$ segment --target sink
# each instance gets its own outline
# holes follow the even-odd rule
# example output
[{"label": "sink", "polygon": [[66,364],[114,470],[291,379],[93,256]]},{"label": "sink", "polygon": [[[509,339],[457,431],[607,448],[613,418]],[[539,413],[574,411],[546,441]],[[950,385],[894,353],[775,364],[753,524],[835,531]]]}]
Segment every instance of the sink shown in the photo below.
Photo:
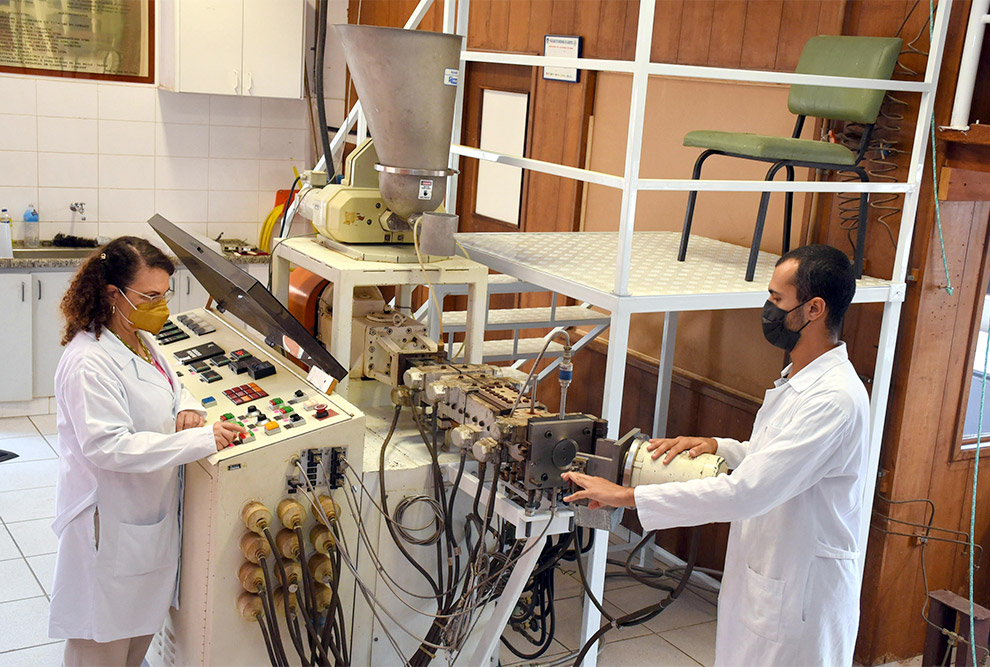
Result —
[{"label": "sink", "polygon": [[17,259],[61,259],[84,258],[89,256],[96,248],[77,248],[55,247],[40,247],[38,248],[13,248],[13,257]]}]

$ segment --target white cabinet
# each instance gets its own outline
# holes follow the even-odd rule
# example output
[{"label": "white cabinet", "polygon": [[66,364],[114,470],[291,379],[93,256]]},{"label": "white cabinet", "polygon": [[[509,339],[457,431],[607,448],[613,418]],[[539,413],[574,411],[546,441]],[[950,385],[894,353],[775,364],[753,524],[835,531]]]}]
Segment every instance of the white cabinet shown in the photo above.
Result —
[{"label": "white cabinet", "polygon": [[300,99],[303,94],[303,71],[305,60],[305,0],[171,0],[162,3],[160,62],[161,87],[178,92],[186,92]]},{"label": "white cabinet", "polygon": [[178,313],[197,308],[203,308],[210,296],[207,291],[196,278],[190,270],[184,268],[176,271],[173,277],[175,296],[170,306],[170,312]]},{"label": "white cabinet", "polygon": [[2,372],[0,372],[0,401],[18,401],[29,400],[33,397],[32,388],[32,360],[33,356],[32,335],[32,303],[31,292],[32,282],[30,274],[1,273],[0,280],[0,319],[4,323],[0,328],[0,342],[3,352]]},{"label": "white cabinet", "polygon": [[32,294],[32,309],[33,391],[33,397],[45,397],[54,395],[54,375],[63,350],[61,342],[65,324],[61,314],[60,305],[63,297],[70,284],[74,274],[70,272],[58,271],[31,274]]}]

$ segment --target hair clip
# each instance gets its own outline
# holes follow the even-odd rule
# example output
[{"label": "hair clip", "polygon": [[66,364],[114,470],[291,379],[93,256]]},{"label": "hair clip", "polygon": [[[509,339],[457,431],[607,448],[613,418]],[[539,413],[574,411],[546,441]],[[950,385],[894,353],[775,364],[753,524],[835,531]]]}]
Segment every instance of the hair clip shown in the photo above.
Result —
[{"label": "hair clip", "polygon": [[107,258],[107,256],[105,252],[102,252],[99,257],[101,261],[102,260],[106,260]]}]

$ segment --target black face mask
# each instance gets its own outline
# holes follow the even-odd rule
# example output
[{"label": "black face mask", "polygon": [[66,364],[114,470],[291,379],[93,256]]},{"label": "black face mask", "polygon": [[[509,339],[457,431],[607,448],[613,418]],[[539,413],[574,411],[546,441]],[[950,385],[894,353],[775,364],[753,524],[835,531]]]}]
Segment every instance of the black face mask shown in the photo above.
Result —
[{"label": "black face mask", "polygon": [[787,328],[785,324],[786,316],[790,313],[804,305],[806,301],[791,309],[786,311],[767,300],[762,311],[762,328],[764,336],[769,343],[788,352],[792,350],[800,339],[801,331],[810,323],[810,319],[796,331]]}]

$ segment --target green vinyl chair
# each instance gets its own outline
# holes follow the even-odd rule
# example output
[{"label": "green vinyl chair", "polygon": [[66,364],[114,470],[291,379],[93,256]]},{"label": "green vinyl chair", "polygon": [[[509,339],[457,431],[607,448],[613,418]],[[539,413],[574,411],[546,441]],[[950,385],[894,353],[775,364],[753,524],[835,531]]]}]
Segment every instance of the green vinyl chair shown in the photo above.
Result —
[{"label": "green vinyl chair", "polygon": [[[771,181],[780,169],[785,169],[787,180],[794,181],[794,167],[805,167],[855,173],[863,183],[869,181],[869,174],[860,164],[870,145],[871,135],[886,91],[792,84],[788,99],[788,109],[798,116],[791,137],[783,137],[745,133],[703,130],[691,132],[684,136],[683,145],[704,149],[695,162],[692,179],[699,180],[703,163],[714,154],[772,163],[764,180]],[[796,73],[879,79],[890,79],[902,46],[900,38],[844,36],[816,36],[806,43],[796,69]],[[799,138],[807,116],[864,124],[864,131],[856,152],[840,144]],[[748,282],[753,279],[766,217],[770,193],[764,192],[761,199],[745,277]],[[860,198],[854,264],[857,277],[862,277],[868,207],[868,193],[862,192]],[[685,261],[697,194],[690,191],[677,260]],[[783,234],[783,251],[789,251],[794,194],[788,191],[785,195],[785,214]]]}]

